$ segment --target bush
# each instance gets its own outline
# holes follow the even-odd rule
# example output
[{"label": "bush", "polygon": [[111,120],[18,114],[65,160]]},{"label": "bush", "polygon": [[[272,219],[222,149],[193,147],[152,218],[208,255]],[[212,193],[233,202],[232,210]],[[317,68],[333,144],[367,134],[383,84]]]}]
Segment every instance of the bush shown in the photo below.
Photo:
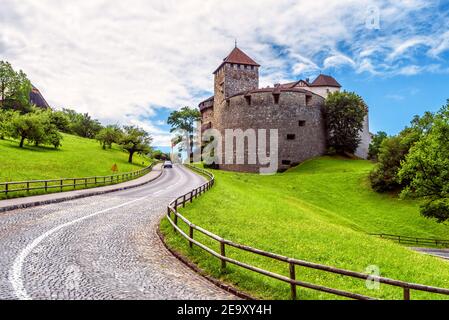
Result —
[{"label": "bush", "polygon": [[426,202],[425,204],[421,206],[421,214],[426,217],[435,219],[440,223],[444,222],[448,220],[449,220],[449,198],[442,198],[444,199],[439,199],[431,201]]},{"label": "bush", "polygon": [[374,135],[374,136],[370,145],[369,146],[369,151],[368,158],[372,160],[378,161],[378,158],[380,151],[381,146],[383,141],[388,138],[388,134],[382,131],[381,131]]}]

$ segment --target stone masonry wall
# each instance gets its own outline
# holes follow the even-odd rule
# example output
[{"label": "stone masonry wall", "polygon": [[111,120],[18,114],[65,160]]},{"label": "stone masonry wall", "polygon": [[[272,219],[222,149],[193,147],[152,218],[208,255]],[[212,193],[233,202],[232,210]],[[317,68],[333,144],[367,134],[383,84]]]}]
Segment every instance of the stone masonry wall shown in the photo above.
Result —
[{"label": "stone masonry wall", "polygon": [[[215,105],[215,122],[214,128],[218,129],[224,137],[225,129],[240,129],[244,131],[248,129],[278,129],[279,149],[278,157],[280,170],[288,169],[291,165],[298,164],[310,158],[322,155],[326,152],[326,132],[322,112],[324,98],[309,92],[284,91],[280,94],[279,103],[275,103],[273,92],[257,92],[251,94],[251,106],[243,94],[230,98],[228,103],[224,100],[220,106]],[[219,169],[244,172],[258,172],[261,165],[230,165],[222,164]],[[287,135],[294,135],[294,140],[287,139]],[[306,94],[309,98],[306,105]]]}]

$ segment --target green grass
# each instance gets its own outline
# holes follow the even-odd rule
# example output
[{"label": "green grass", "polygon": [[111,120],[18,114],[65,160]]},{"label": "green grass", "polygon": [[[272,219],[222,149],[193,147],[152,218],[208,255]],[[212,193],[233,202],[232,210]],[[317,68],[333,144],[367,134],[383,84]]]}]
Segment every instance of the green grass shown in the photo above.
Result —
[{"label": "green grass", "polygon": [[23,149],[19,148],[17,141],[11,140],[0,140],[0,182],[51,179],[98,176],[109,175],[114,174],[111,170],[113,165],[117,164],[119,173],[129,172],[141,169],[152,163],[149,158],[134,155],[134,164],[128,164],[128,154],[115,145],[112,149],[103,150],[97,141],[70,135],[64,134],[61,148],[57,149],[45,147],[35,147],[31,145],[26,145]]},{"label": "green grass", "polygon": [[[369,266],[378,266],[383,276],[405,281],[449,288],[449,262],[414,252],[399,244],[367,235],[367,233],[389,233],[422,237],[449,238],[449,227],[424,218],[419,213],[419,202],[399,200],[396,196],[377,194],[370,189],[366,176],[373,166],[370,162],[325,157],[309,161],[285,173],[271,176],[214,171],[217,181],[216,186],[197,201],[180,211],[194,223],[230,240],[272,252],[300,259],[364,273]],[[209,256],[199,248],[189,249],[184,239],[174,233],[165,218],[161,226],[162,232],[166,235],[168,244],[188,257],[209,273],[257,297],[268,299],[289,299],[289,288],[287,284],[250,272],[235,266],[228,266],[226,274],[220,274],[220,262]],[[402,289],[383,285],[377,290],[368,290],[363,281],[302,268],[297,269],[298,279],[384,299],[402,299]],[[288,265],[228,248],[227,254],[234,258],[288,276]],[[300,288],[299,299],[335,299],[336,296]],[[412,299],[435,299],[447,297],[412,291]],[[218,245],[196,233],[195,238],[218,249]]]}]

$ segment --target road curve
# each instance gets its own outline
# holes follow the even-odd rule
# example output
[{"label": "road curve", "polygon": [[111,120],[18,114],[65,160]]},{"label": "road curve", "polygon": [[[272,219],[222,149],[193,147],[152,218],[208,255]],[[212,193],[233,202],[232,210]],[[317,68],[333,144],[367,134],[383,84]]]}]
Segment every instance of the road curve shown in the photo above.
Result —
[{"label": "road curve", "polygon": [[234,296],[218,288],[186,267],[167,251],[156,234],[157,225],[164,213],[168,202],[178,196],[189,191],[204,182],[202,178],[181,166],[176,165],[174,169],[164,171],[161,177],[148,185],[134,189],[55,204],[32,208],[12,211],[0,214],[0,299],[68,299],[72,300],[187,299],[236,299]]}]

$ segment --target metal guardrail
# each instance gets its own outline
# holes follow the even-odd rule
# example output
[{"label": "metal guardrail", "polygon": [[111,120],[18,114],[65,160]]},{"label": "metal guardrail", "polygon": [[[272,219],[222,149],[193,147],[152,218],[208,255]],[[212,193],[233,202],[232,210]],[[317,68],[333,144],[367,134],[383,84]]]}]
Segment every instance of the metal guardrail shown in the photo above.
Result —
[{"label": "metal guardrail", "polygon": [[385,239],[396,241],[400,243],[408,244],[410,245],[414,244],[419,245],[424,245],[429,246],[429,245],[438,247],[439,246],[447,248],[449,248],[449,240],[424,238],[396,235],[388,234],[380,233],[382,234],[371,233],[368,235],[375,236]]},{"label": "metal guardrail", "polygon": [[[185,207],[187,203],[191,202],[199,196],[211,189],[215,183],[215,178],[213,174],[207,171],[197,168],[193,166],[187,165],[191,169],[209,177],[208,182],[193,190],[177,198],[170,203],[167,210],[167,219],[174,228],[174,232],[178,232],[181,236],[187,239],[191,248],[195,245],[221,261],[221,269],[224,271],[228,262],[229,263],[243,268],[289,284],[291,288],[291,299],[297,300],[297,287],[301,287],[357,300],[376,300],[376,298],[310,283],[298,280],[296,273],[296,267],[298,266],[353,278],[358,279],[374,281],[403,289],[403,300],[410,300],[410,294],[411,290],[421,291],[445,295],[449,295],[449,289],[442,288],[406,282],[332,267],[291,258],[257,249],[244,245],[235,243],[219,236],[192,223],[177,211],[178,207]],[[226,248],[227,246],[257,255],[273,259],[277,261],[284,262],[288,265],[289,273],[289,277],[268,271],[239,261],[226,256]],[[204,244],[194,239],[194,234],[195,230],[220,244],[220,252],[217,252]],[[189,235],[178,226],[179,220],[185,223],[189,229]]]},{"label": "metal guardrail", "polygon": [[44,180],[35,180],[16,182],[4,182],[0,183],[0,194],[8,195],[14,193],[26,192],[42,190],[46,193],[55,190],[61,192],[68,190],[75,190],[79,187],[88,188],[88,187],[110,185],[135,179],[152,171],[152,169],[156,163],[154,163],[143,169],[137,171],[111,175],[107,176],[99,176],[79,178],[67,178]]}]

